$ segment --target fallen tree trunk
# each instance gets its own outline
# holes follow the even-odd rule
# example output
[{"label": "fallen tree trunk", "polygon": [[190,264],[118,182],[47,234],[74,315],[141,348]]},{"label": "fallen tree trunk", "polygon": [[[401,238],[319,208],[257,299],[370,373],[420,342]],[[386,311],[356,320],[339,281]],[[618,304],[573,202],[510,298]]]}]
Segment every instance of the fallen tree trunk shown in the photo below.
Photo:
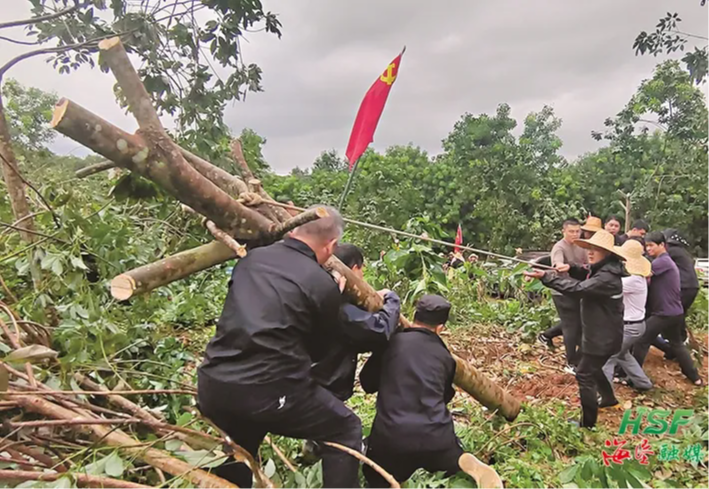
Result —
[{"label": "fallen tree trunk", "polygon": [[200,271],[207,269],[236,257],[236,253],[219,241],[214,242],[181,252],[158,261],[123,273],[114,278],[111,282],[111,295],[118,300],[126,300],[135,295],[141,294],[183,278]]},{"label": "fallen tree trunk", "polygon": [[10,484],[28,481],[43,481],[52,482],[64,477],[69,477],[75,480],[79,487],[100,488],[129,488],[140,489],[153,487],[111,478],[78,473],[53,473],[33,471],[0,470],[0,481]]},{"label": "fallen tree trunk", "polygon": [[[115,447],[128,454],[137,458],[150,465],[176,477],[181,477],[198,487],[207,488],[227,488],[236,486],[226,480],[194,467],[186,462],[176,458],[161,450],[143,447],[138,441],[120,430],[114,429],[99,425],[86,425],[83,430],[93,435],[107,445]],[[18,404],[29,411],[35,412],[48,417],[63,420],[70,420],[77,417],[77,413],[39,397],[28,394],[18,398]]]},{"label": "fallen tree trunk", "polygon": [[[184,172],[177,174],[173,173],[173,169],[156,153],[150,151],[142,137],[125,132],[69,100],[63,99],[56,106],[51,124],[58,131],[121,166],[155,182],[180,201],[204,215],[209,217],[223,229],[239,239],[253,239],[258,237],[257,230],[269,230],[273,223],[257,212],[242,205],[200,173],[199,169],[235,191],[248,189],[244,183],[215,170],[216,167],[193,155],[187,157],[191,164],[185,163]],[[192,184],[199,185],[193,189]]]},{"label": "fallen tree trunk", "polygon": [[[147,151],[146,143],[140,135],[128,133],[70,100],[63,98],[57,103],[51,124],[57,131],[97,153],[107,158],[117,166],[128,169],[133,170],[139,155]],[[247,191],[248,187],[242,180],[235,176],[180,147],[182,154],[188,163],[206,178],[234,198]],[[78,178],[81,171],[104,164],[104,162],[75,172]]]}]

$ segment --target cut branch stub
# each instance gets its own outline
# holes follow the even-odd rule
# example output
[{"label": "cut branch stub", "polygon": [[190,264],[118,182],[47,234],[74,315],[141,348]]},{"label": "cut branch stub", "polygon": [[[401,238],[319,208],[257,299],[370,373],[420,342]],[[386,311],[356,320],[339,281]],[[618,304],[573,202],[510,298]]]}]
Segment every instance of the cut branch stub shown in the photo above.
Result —
[{"label": "cut branch stub", "polygon": [[327,217],[329,212],[323,207],[318,207],[305,212],[304,212],[288,220],[277,225],[267,239],[270,243],[282,238],[287,233],[298,227],[318,219]]},{"label": "cut branch stub", "polygon": [[111,282],[111,293],[114,298],[121,301],[129,299],[133,296],[146,292],[214,266],[236,257],[236,253],[219,241],[214,242],[170,256],[158,261],[132,270],[115,277]]},{"label": "cut branch stub", "polygon": [[[80,106],[66,99],[61,99],[55,108],[52,126],[59,132],[100,154],[120,166],[135,172],[155,182],[177,199],[214,221],[221,228],[240,239],[249,240],[257,238],[273,226],[272,222],[257,212],[240,204],[207,178],[213,177],[223,184],[227,183],[235,191],[246,190],[246,185],[222,170],[217,172],[216,167],[189,153],[186,158],[191,162],[177,167],[169,165],[154,152],[150,151],[142,137],[125,132]],[[209,174],[206,179],[200,172]]]}]

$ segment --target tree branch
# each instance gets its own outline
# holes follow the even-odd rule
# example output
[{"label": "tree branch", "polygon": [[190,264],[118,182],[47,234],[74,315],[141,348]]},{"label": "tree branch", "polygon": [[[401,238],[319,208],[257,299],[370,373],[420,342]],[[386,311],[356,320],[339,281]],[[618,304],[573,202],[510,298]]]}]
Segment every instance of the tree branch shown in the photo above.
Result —
[{"label": "tree branch", "polygon": [[117,167],[115,163],[111,161],[104,161],[102,162],[87,166],[76,171],[74,176],[77,178],[82,178],[104,171]]},{"label": "tree branch", "polygon": [[92,2],[84,2],[84,3],[75,5],[75,6],[50,14],[38,17],[31,18],[0,23],[0,29],[20,26],[31,25],[51,20],[67,15],[90,5]]},{"label": "tree branch", "polygon": [[148,486],[121,480],[110,478],[77,473],[68,474],[64,473],[51,473],[34,471],[0,470],[0,480],[9,483],[23,482],[32,480],[52,482],[68,475],[75,480],[80,487],[126,488],[133,489],[151,488],[153,486]]}]

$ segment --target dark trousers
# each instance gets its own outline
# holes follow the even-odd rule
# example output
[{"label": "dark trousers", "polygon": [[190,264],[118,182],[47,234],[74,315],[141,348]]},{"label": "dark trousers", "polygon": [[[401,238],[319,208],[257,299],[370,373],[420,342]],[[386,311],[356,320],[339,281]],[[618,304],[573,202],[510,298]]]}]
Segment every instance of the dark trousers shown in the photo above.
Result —
[{"label": "dark trousers", "polygon": [[682,339],[682,331],[684,315],[674,316],[657,316],[653,315],[648,318],[646,322],[647,326],[646,331],[642,338],[637,342],[633,349],[633,354],[640,365],[642,366],[650,346],[659,333],[669,342],[670,350],[679,362],[682,371],[687,378],[694,382],[699,379],[699,375],[695,366],[692,358]]},{"label": "dark trousers", "polygon": [[582,335],[582,330],[580,300],[566,295],[553,295],[553,300],[557,310],[560,320],[561,328],[564,340],[566,358],[569,365],[578,365],[580,357],[580,350]]},{"label": "dark trousers", "polygon": [[563,335],[562,327],[560,321],[553,326],[549,328],[542,333],[545,336],[550,339]]},{"label": "dark trousers", "polygon": [[[694,302],[698,293],[699,288],[690,288],[688,289],[681,289],[681,300],[684,312],[682,319],[682,329],[681,331],[682,335],[681,340],[685,341],[687,337],[687,331],[686,318],[692,305]],[[666,338],[657,336],[651,344],[662,351],[666,354],[672,355],[672,348]]]},{"label": "dark trousers", "polygon": [[[370,439],[370,445],[367,451],[367,456],[393,476],[400,483],[405,482],[417,469],[422,468],[432,473],[439,472],[445,472],[447,478],[460,471],[458,460],[464,452],[461,446],[457,443],[451,445],[448,449],[435,451],[409,452],[404,452],[384,446],[379,446]],[[367,465],[363,465],[363,473],[370,488],[385,488],[390,486],[383,477]]]},{"label": "dark trousers", "polygon": [[691,288],[689,289],[681,289],[681,300],[684,312],[682,319],[683,341],[686,339],[686,327],[687,329],[686,321],[689,311],[695,300],[698,294],[699,288]]},{"label": "dark trousers", "polygon": [[595,426],[597,419],[599,403],[598,400],[598,394],[600,393],[602,403],[611,405],[617,402],[614,394],[612,385],[604,374],[602,368],[609,359],[611,355],[593,355],[582,352],[576,372],[576,377],[578,385],[582,409],[581,427],[590,428]]},{"label": "dark trousers", "polygon": [[[360,419],[330,392],[310,381],[280,381],[276,384],[262,385],[233,385],[220,382],[200,372],[198,378],[198,402],[201,412],[228,435],[235,443],[248,451],[258,460],[258,450],[267,432],[294,438],[335,442],[358,451],[362,449],[362,433]],[[357,459],[341,451],[322,445],[323,487],[337,487],[346,488],[359,487],[358,471],[359,463]],[[213,471],[218,475],[242,487],[252,487],[252,474],[248,467],[231,459]]]}]

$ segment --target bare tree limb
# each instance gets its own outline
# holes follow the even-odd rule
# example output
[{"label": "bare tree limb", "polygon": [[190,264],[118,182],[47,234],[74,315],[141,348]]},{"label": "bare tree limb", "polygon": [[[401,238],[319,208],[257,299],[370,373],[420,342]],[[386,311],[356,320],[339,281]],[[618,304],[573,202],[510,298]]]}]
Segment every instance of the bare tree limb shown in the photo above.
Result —
[{"label": "bare tree limb", "polygon": [[85,2],[63,10],[50,14],[38,17],[31,18],[0,23],[0,29],[20,26],[31,25],[51,20],[70,14],[91,4],[91,2]]},{"label": "bare tree limb", "polygon": [[110,478],[78,473],[67,474],[65,473],[52,473],[33,471],[0,470],[0,481],[11,483],[15,483],[34,480],[52,482],[58,480],[59,478],[68,476],[74,479],[80,487],[126,488],[133,489],[151,488],[153,486],[148,486],[121,480]]},{"label": "bare tree limb", "polygon": [[87,166],[76,171],[74,176],[77,178],[84,178],[91,175],[117,167],[113,161],[104,161],[91,165]]}]

